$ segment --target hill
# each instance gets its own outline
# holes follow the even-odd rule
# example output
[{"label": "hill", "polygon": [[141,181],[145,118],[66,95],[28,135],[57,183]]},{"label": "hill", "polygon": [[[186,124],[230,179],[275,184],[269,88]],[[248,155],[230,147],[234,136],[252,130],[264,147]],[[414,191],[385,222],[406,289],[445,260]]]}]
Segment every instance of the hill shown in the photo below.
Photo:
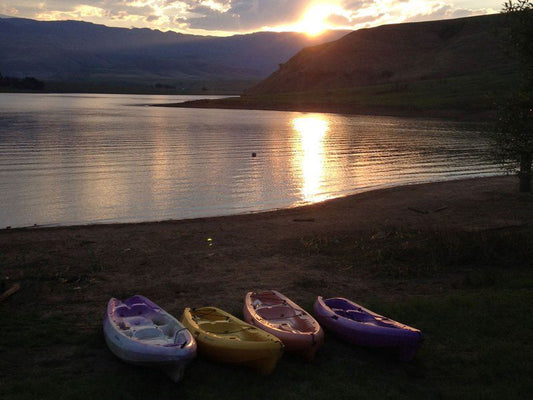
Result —
[{"label": "hill", "polygon": [[511,72],[508,58],[498,46],[499,41],[495,35],[498,23],[503,17],[498,15],[448,20],[383,26],[371,29],[363,29],[353,32],[334,42],[311,47],[302,50],[268,78],[249,91],[250,94],[257,94],[332,89],[396,82],[407,82],[484,74],[507,74]]},{"label": "hill", "polygon": [[303,49],[271,75],[250,89],[239,99],[225,100],[225,106],[234,107],[368,113],[448,115],[483,111],[489,109],[495,97],[503,95],[506,89],[514,82],[516,65],[501,48],[498,34],[503,22],[504,15],[485,16],[448,20],[390,25],[355,31],[335,41]]},{"label": "hill", "polygon": [[203,85],[210,82],[228,82],[228,86],[238,84],[245,88],[274,72],[278,66],[304,47],[330,40],[334,40],[347,33],[346,31],[332,31],[318,38],[309,38],[303,34],[266,32],[226,37],[198,36],[156,30],[115,28],[79,21],[57,21],[47,22],[16,18],[0,19],[0,73],[6,76],[20,77],[31,76],[43,80],[95,85],[154,85],[159,83],[161,87],[189,87],[195,83]]}]

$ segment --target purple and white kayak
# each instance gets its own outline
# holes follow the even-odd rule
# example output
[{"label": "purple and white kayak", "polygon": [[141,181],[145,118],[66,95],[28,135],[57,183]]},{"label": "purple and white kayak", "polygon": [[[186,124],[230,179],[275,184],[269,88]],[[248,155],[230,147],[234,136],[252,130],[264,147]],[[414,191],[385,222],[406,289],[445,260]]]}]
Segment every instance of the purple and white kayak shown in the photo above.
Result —
[{"label": "purple and white kayak", "polygon": [[396,351],[397,357],[405,362],[413,359],[423,340],[423,336],[420,330],[400,323],[375,313],[345,298],[336,298],[324,299],[319,296],[316,301],[313,308],[315,317],[321,326],[336,334],[340,338],[357,345],[372,347],[389,348]]},{"label": "purple and white kayak", "polygon": [[196,355],[196,341],[188,330],[175,318],[150,300],[140,295],[136,295],[123,301],[113,298],[109,300],[103,326],[104,334],[107,345],[114,354],[125,362],[138,365],[158,368],[164,371],[175,383],[182,378],[186,366]]}]

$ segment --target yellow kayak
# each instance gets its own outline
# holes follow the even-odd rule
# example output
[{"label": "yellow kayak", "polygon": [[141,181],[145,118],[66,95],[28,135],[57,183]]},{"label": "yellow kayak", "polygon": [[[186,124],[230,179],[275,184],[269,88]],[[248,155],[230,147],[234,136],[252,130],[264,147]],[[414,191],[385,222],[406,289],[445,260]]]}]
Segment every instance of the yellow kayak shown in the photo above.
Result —
[{"label": "yellow kayak", "polygon": [[197,340],[198,352],[215,361],[248,366],[264,374],[268,374],[272,372],[283,353],[284,346],[278,338],[249,324],[222,310],[215,307],[204,307],[200,308],[185,308],[181,321]]}]

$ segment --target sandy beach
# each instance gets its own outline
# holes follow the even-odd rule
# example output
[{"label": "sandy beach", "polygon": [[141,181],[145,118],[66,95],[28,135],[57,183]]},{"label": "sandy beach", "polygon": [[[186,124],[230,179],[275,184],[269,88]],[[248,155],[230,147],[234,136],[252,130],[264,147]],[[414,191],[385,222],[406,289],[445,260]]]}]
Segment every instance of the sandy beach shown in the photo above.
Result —
[{"label": "sandy beach", "polygon": [[[100,374],[113,373],[124,367],[107,351],[101,335],[101,323],[106,304],[110,297],[124,298],[136,294],[144,294],[178,317],[184,307],[214,305],[239,315],[245,292],[258,288],[275,288],[308,308],[316,296],[342,296],[362,301],[403,302],[411,298],[453,291],[454,279],[448,276],[458,271],[427,271],[419,276],[408,271],[412,262],[423,266],[424,260],[393,258],[383,261],[382,250],[409,249],[414,240],[422,242],[425,236],[438,232],[451,237],[493,231],[531,230],[533,226],[533,195],[518,193],[516,177],[501,176],[398,187],[368,192],[304,207],[255,214],[166,222],[1,230],[0,235],[0,274],[5,290],[17,281],[22,288],[0,304],[0,310],[8,315],[24,315],[42,321],[63,321],[89,340],[85,346],[60,341],[36,351],[22,343],[18,346],[1,346],[2,355],[11,367],[1,374],[13,378],[54,365],[74,371],[96,371]],[[23,331],[25,336],[41,334],[33,324],[22,319],[8,328],[13,331],[6,338]]]}]

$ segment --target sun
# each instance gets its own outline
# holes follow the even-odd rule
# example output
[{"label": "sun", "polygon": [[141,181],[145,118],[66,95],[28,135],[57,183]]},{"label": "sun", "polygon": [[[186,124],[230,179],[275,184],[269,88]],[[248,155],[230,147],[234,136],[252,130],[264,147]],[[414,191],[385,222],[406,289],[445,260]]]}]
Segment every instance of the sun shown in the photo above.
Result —
[{"label": "sun", "polygon": [[316,4],[311,7],[307,9],[305,13],[301,19],[297,24],[297,30],[306,34],[309,36],[317,36],[322,33],[329,28],[329,26],[326,21],[329,16],[334,13],[334,6],[328,4],[322,3],[324,4]]}]

